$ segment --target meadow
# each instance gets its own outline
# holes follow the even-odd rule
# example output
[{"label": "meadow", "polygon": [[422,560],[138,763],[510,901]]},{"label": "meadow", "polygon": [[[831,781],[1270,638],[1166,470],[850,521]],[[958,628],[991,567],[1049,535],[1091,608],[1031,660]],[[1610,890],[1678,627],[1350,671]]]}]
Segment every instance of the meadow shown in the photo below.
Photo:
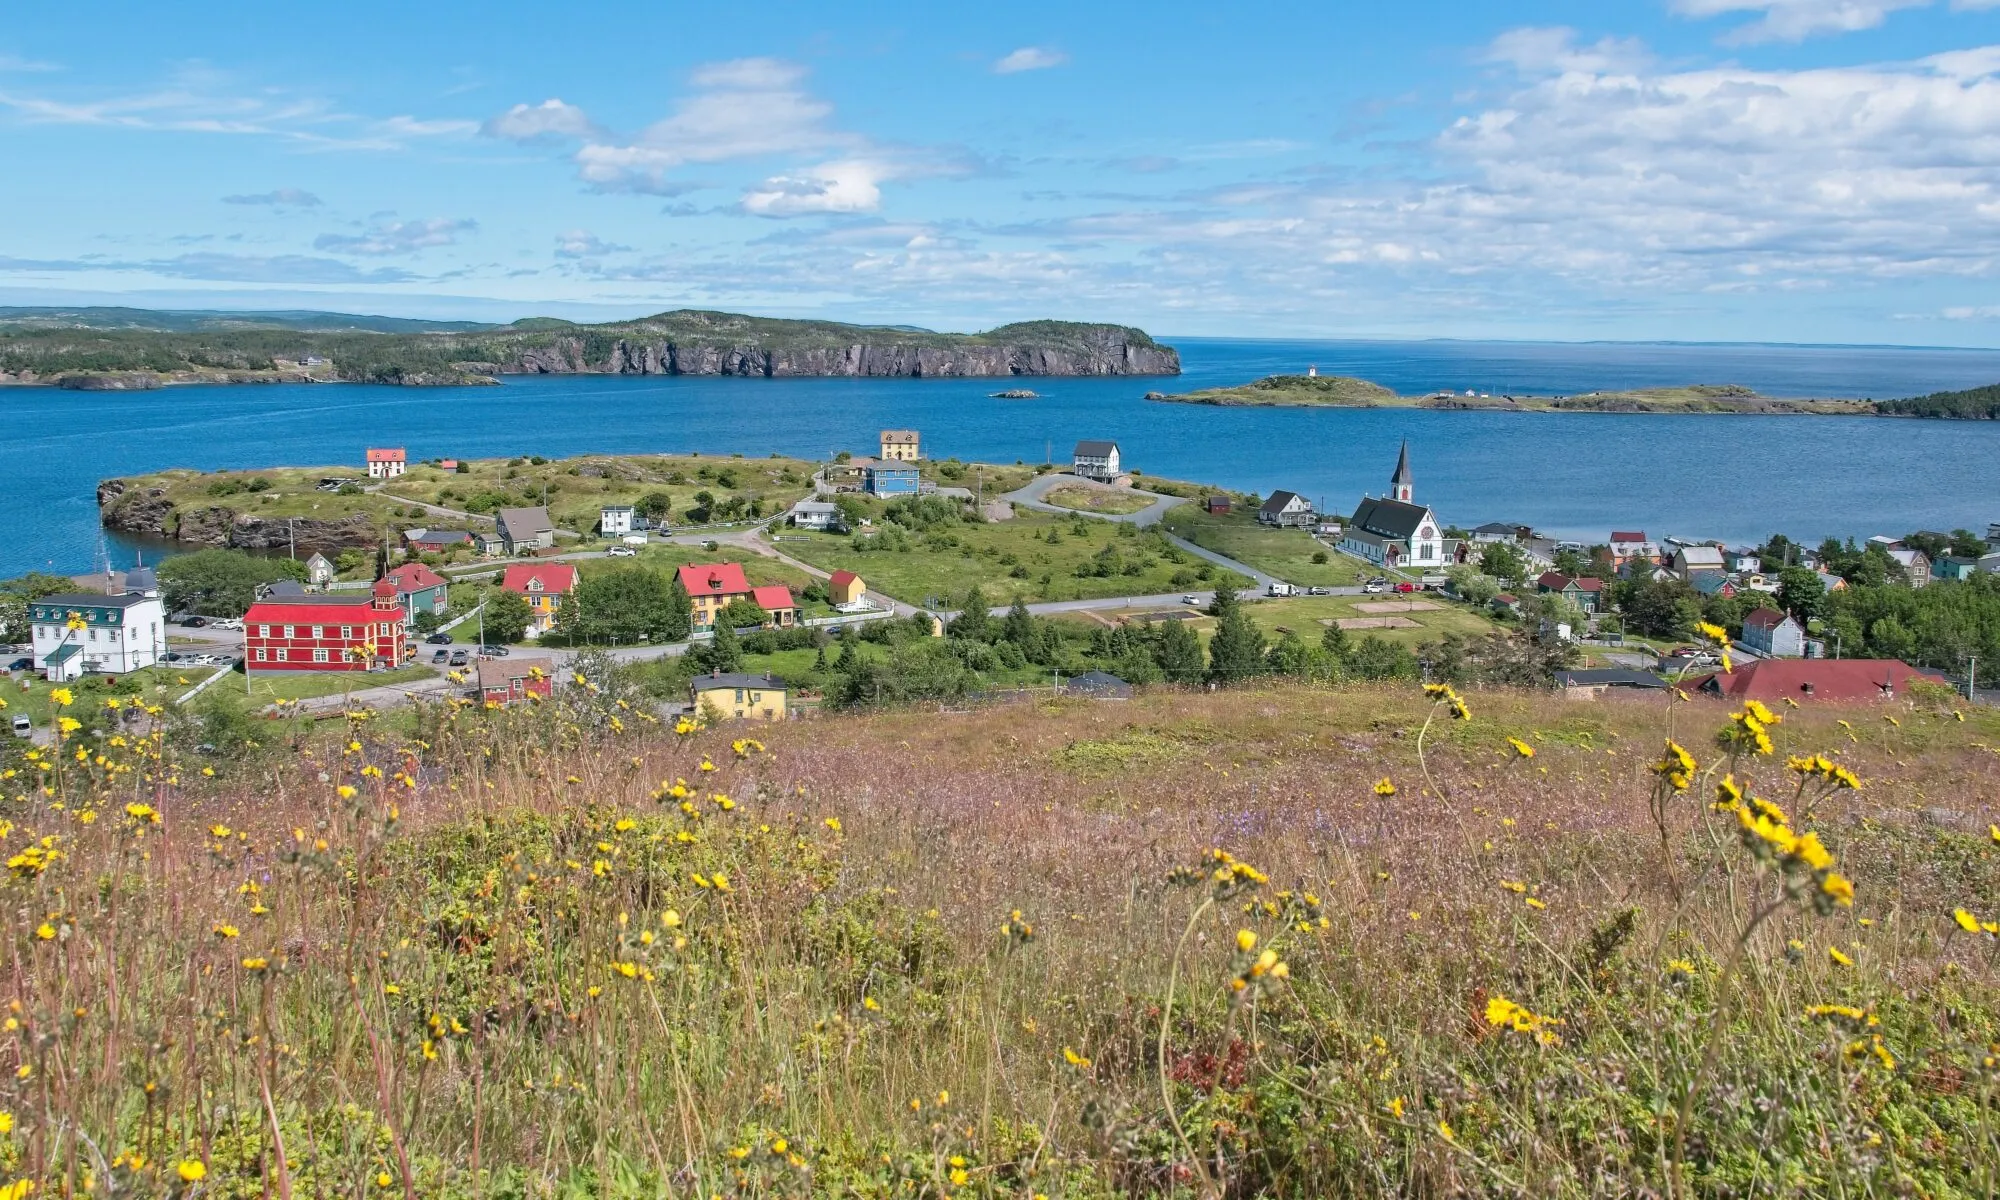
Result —
[{"label": "meadow", "polygon": [[565,682],[554,703],[503,712],[465,705],[271,725],[200,756],[150,714],[107,731],[99,698],[58,748],[5,751],[6,1023],[0,1039],[0,1185],[8,1194],[218,1197],[1988,1195],[2000,1184],[2000,1009],[1993,983],[2000,900],[2000,832],[1992,829],[2000,719],[1932,694],[1859,709],[1734,710],[1709,701],[1577,704],[1538,693],[1280,686],[827,717],[775,727],[667,728],[609,679]]},{"label": "meadow", "polygon": [[1211,514],[1193,505],[1181,505],[1170,511],[1161,522],[1169,531],[1196,544],[1299,586],[1353,586],[1362,580],[1366,563],[1333,551],[1302,529],[1279,529],[1258,523],[1254,509],[1240,508],[1227,514]]}]

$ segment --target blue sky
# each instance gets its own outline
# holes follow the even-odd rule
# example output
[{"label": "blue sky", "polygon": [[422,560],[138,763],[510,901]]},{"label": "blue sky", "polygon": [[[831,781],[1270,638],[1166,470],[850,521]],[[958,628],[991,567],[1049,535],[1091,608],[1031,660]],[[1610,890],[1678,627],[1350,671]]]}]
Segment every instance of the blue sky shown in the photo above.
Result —
[{"label": "blue sky", "polygon": [[515,4],[342,4],[18,5],[0,34],[0,304],[107,302],[180,307],[305,307],[498,320],[544,312],[592,320],[685,306],[966,329],[1037,316],[1125,321],[1165,335],[1729,340],[2000,346],[2000,0],[1631,0],[1621,3],[1012,4],[600,4],[565,10]]}]

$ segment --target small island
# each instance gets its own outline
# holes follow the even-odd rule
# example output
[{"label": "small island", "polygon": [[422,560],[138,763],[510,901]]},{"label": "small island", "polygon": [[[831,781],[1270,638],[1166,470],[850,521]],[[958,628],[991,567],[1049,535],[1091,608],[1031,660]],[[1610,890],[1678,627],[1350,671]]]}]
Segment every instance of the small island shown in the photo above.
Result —
[{"label": "small island", "polygon": [[1589,392],[1570,395],[1486,394],[1442,392],[1407,397],[1372,381],[1345,375],[1272,375],[1242,385],[1176,394],[1146,393],[1146,400],[1219,406],[1294,407],[1404,408],[1548,412],[1801,414],[1810,415],[1876,415],[1890,410],[1870,400],[1770,398],[1740,385],[1698,385]]},{"label": "small island", "polygon": [[1039,398],[1039,393],[1028,389],[1010,389],[1001,391],[990,393],[991,398],[1010,399],[1032,399]]}]

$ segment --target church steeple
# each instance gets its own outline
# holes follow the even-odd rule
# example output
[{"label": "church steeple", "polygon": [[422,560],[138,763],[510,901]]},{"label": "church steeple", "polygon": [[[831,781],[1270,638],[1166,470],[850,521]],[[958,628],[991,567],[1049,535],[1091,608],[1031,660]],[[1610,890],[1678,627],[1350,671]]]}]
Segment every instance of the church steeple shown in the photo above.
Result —
[{"label": "church steeple", "polygon": [[1402,444],[1397,465],[1392,478],[1392,498],[1399,501],[1411,502],[1413,498],[1413,476],[1409,463],[1408,446],[1406,438]]}]

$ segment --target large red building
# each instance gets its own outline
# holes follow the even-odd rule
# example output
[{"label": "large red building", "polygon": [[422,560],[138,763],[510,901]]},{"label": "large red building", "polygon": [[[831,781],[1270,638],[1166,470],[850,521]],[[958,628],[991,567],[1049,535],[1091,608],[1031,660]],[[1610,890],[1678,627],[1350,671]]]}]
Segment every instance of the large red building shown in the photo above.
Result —
[{"label": "large red building", "polygon": [[246,671],[360,671],[395,668],[409,661],[404,609],[393,581],[379,580],[368,596],[319,595],[259,601],[245,615]]}]

